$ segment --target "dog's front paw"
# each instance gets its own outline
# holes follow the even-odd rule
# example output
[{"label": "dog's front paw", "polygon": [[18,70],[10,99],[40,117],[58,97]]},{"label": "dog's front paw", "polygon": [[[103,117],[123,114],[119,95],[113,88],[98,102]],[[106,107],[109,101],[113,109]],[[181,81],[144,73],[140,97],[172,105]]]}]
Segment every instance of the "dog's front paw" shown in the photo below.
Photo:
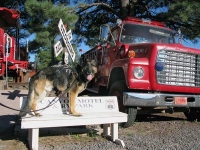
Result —
[{"label": "dog's front paw", "polygon": [[72,113],[72,115],[78,117],[82,116],[82,114],[80,113],[74,112],[76,113]]},{"label": "dog's front paw", "polygon": [[35,114],[36,117],[40,117],[43,116],[39,113]]}]

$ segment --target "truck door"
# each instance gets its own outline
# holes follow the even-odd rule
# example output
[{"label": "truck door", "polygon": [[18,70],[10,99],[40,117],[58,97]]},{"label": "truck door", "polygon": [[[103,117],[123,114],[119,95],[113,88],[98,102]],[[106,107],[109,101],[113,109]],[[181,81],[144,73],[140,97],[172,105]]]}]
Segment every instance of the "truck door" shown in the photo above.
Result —
[{"label": "truck door", "polygon": [[108,41],[105,47],[106,48],[102,48],[102,66],[101,73],[104,84],[107,84],[109,75],[110,73],[110,67],[113,62],[114,60],[115,62],[117,51],[117,45],[118,41],[117,43],[119,36],[119,28],[115,28],[115,29],[111,31],[111,33],[108,38]]}]

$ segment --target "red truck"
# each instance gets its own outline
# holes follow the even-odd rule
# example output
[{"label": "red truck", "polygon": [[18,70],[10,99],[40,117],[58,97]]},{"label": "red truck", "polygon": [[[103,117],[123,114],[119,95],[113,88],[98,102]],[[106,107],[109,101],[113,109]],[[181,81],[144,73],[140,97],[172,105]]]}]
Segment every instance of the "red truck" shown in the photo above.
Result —
[{"label": "red truck", "polygon": [[102,25],[100,29],[100,39],[101,43],[96,46],[82,55],[83,58],[92,59],[97,59],[98,63],[98,72],[92,82],[88,85],[87,90],[102,95],[117,95],[120,111],[128,113],[128,121],[122,126],[127,127],[132,125],[136,118],[136,115],[140,112],[146,112],[151,113],[163,111],[170,112],[180,111],[184,113],[186,117],[190,120],[200,119],[200,50],[183,46],[184,45],[175,42],[175,35],[173,31],[160,22],[130,17],[126,17],[123,21],[119,20],[116,26],[111,29],[109,25],[107,24]]},{"label": "red truck", "polygon": [[[28,61],[28,55],[25,47],[24,49],[20,48],[19,44],[19,40],[18,36],[19,32],[18,27],[19,29],[19,24],[20,12],[17,10],[9,9],[4,7],[0,7],[0,78],[3,82],[4,78],[9,77],[13,78],[14,82],[28,82],[28,76],[26,80],[24,75],[28,70],[31,64]],[[10,36],[5,31],[9,29],[14,29],[16,32],[16,37]]]}]

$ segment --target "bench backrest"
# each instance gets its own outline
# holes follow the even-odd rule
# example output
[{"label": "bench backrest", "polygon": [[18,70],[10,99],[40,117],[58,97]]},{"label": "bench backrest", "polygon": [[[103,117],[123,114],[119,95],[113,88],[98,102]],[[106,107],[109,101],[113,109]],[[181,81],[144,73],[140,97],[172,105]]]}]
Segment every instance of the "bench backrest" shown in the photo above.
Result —
[{"label": "bench backrest", "polygon": [[[81,113],[103,112],[117,112],[119,111],[118,106],[117,97],[115,96],[100,96],[96,97],[90,96],[92,97],[85,96],[83,97],[77,97],[76,106],[76,110]],[[68,98],[63,98],[45,97],[43,100],[38,103],[37,107],[38,111],[39,109],[43,109],[43,110],[40,111],[41,114],[69,114],[69,109],[68,105],[69,101]],[[20,108],[25,104],[27,97],[21,97],[20,100]],[[50,107],[47,106],[51,105]],[[47,108],[44,107],[48,107],[49,108]]]}]

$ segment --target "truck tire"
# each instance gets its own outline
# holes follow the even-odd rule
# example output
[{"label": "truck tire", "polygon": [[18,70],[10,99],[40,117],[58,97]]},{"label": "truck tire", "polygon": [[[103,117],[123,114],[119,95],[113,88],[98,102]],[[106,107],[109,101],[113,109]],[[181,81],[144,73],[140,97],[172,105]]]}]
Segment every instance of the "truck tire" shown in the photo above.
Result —
[{"label": "truck tire", "polygon": [[200,108],[189,108],[191,109],[187,111],[185,112],[184,113],[184,114],[189,121],[200,121]]},{"label": "truck tire", "polygon": [[125,81],[121,80],[123,81],[119,80],[121,81],[117,81],[112,84],[108,95],[111,96],[117,96],[119,108],[119,111],[122,112],[127,113],[128,117],[127,120],[128,118],[127,122],[121,124],[122,127],[126,128],[131,127],[134,122],[136,118],[137,112],[137,107],[125,107],[123,104],[123,92],[127,91],[126,85]]}]

